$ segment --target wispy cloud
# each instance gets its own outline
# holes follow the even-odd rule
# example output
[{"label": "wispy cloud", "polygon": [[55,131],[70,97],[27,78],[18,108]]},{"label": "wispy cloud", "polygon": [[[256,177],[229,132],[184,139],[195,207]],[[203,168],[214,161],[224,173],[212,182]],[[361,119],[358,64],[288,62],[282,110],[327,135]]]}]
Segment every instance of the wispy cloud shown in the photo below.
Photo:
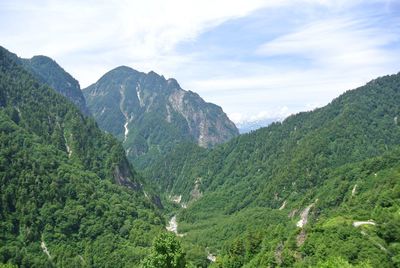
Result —
[{"label": "wispy cloud", "polygon": [[380,17],[368,17],[363,19],[348,17],[340,17],[331,19],[313,21],[295,32],[281,36],[265,44],[261,45],[257,52],[264,56],[292,56],[303,57],[312,61],[314,65],[352,67],[368,64],[375,65],[386,63],[394,58],[387,50],[385,46],[394,42],[399,41],[398,29],[395,31],[386,29],[379,24]]},{"label": "wispy cloud", "polygon": [[49,55],[57,59],[79,79],[83,85],[94,82],[108,68],[123,64],[148,70],[161,68],[157,71],[168,71],[163,65],[173,65],[190,60],[190,56],[176,54],[173,50],[178,43],[196,38],[199,34],[228,20],[245,16],[262,7],[278,5],[284,1],[238,0],[196,1],[177,0],[163,1],[156,0],[140,1],[119,0],[103,1],[52,1],[48,0],[32,1],[17,0],[0,3],[0,13],[1,33],[3,45],[7,46],[24,56],[29,57],[39,53]]},{"label": "wispy cloud", "polygon": [[[309,110],[318,106],[324,105],[344,91],[357,87],[378,76],[400,71],[400,23],[399,16],[389,9],[387,1],[378,2],[372,7],[359,6],[352,0],[353,5],[342,3],[338,6],[329,1],[320,1],[329,8],[322,10],[320,6],[303,18],[299,18],[294,27],[279,35],[259,44],[253,51],[256,60],[252,62],[236,62],[232,64],[236,68],[229,68],[231,73],[210,78],[189,81],[190,87],[196,88],[208,99],[214,101],[222,99],[225,110],[237,121],[254,119],[256,115],[263,114],[265,118],[275,117],[274,111],[278,111],[283,107],[288,107],[287,112],[292,113],[304,110]],[[228,64],[213,62],[217,66],[228,66]],[[237,99],[241,101],[242,107],[238,104]],[[231,96],[223,99],[224,94]],[[251,74],[247,74],[246,70],[251,70]]]},{"label": "wispy cloud", "polygon": [[16,0],[12,1],[0,1],[0,35],[3,45],[21,56],[28,57],[38,54],[50,55],[85,86],[96,81],[105,72],[119,65],[127,65],[142,71],[154,70],[168,77],[176,77],[183,87],[197,92],[208,101],[218,103],[235,120],[254,120],[285,115],[325,104],[342,92],[360,85],[377,76],[400,71],[400,5],[397,1],[379,0],[275,0],[201,0],[149,0],[71,1],[41,0],[35,1]]}]

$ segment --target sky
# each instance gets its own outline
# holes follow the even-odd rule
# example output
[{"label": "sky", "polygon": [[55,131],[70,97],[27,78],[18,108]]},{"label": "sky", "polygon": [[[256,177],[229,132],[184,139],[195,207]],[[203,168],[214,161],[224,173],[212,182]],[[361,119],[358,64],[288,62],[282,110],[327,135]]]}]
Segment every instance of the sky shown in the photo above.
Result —
[{"label": "sky", "polygon": [[0,45],[22,57],[29,58],[35,55],[47,55],[55,60],[80,82],[82,89],[95,82],[108,71],[120,65],[125,65],[144,72],[154,71],[167,77],[176,78],[183,89],[196,92],[207,101],[220,105],[235,123],[269,119],[280,119],[297,112],[311,110],[325,105],[345,91],[358,87],[379,76],[400,72],[400,0],[346,0],[194,0],[79,0],[61,1],[39,0],[0,0]]}]

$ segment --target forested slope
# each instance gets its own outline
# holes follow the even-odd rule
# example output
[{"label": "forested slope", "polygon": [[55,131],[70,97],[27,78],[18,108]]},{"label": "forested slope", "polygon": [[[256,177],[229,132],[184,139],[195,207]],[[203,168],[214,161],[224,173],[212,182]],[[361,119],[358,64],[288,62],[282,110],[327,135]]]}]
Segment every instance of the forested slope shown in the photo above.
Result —
[{"label": "forested slope", "polygon": [[[396,261],[391,257],[398,256],[398,247],[385,253],[372,242],[360,243],[369,240],[350,224],[354,221],[379,220],[375,211],[385,210],[378,202],[380,195],[390,199],[390,215],[377,225],[377,229],[387,224],[391,217],[398,217],[399,191],[398,163],[396,159],[391,167],[379,166],[363,171],[364,161],[393,151],[395,160],[400,142],[400,128],[398,121],[400,110],[400,74],[376,79],[357,89],[346,92],[325,107],[291,116],[281,123],[275,123],[268,127],[239,137],[212,150],[200,153],[192,147],[181,147],[182,151],[164,157],[147,174],[157,181],[165,182],[172,198],[182,196],[180,204],[188,209],[181,209],[178,219],[180,225],[179,232],[188,234],[183,238],[189,243],[195,243],[220,254],[225,242],[235,245],[235,239],[246,231],[254,230],[259,238],[257,244],[266,255],[262,265],[272,265],[281,262],[289,266],[299,263],[316,265],[317,261],[338,255],[353,263],[370,260],[375,267],[379,262],[384,267],[393,267]],[[350,233],[324,240],[323,236],[313,250],[319,250],[337,242],[344,248],[350,246],[357,249],[344,252],[326,249],[329,253],[314,258],[312,250],[307,252],[302,248],[312,243],[312,236],[303,235],[303,241],[296,246],[296,237],[304,229],[296,226],[307,206],[309,213],[315,214],[304,228],[317,227],[313,231],[318,232],[318,223],[323,215],[328,222],[334,216],[345,218],[344,223]],[[371,180],[364,183],[367,188],[357,188],[369,202],[366,208],[361,201],[353,203],[352,213],[347,216],[344,210],[338,215],[332,213],[337,209],[345,207],[346,199],[358,180]],[[238,255],[228,250],[223,252],[226,267],[238,267],[253,260],[254,253],[244,252],[245,244],[238,251],[243,259],[238,263],[229,258]],[[353,177],[342,171],[349,165],[354,165]],[[375,228],[372,233],[387,243],[384,247],[388,247],[391,242],[384,239]],[[275,255],[277,247],[282,249],[282,260]],[[332,233],[338,232],[342,225],[333,225]],[[395,244],[399,242],[398,237],[393,240]],[[375,178],[370,172],[378,173]],[[382,187],[376,187],[382,180]],[[389,176],[379,176],[380,172]],[[398,230],[397,224],[392,231]]]},{"label": "forested slope", "polygon": [[163,228],[163,220],[153,205],[143,192],[141,179],[130,167],[121,144],[110,135],[104,134],[97,126],[93,119],[86,118],[71,102],[46,85],[37,80],[23,68],[15,55],[0,47],[0,231],[0,263],[10,262],[21,267],[112,267],[137,266],[148,253],[153,236]]}]

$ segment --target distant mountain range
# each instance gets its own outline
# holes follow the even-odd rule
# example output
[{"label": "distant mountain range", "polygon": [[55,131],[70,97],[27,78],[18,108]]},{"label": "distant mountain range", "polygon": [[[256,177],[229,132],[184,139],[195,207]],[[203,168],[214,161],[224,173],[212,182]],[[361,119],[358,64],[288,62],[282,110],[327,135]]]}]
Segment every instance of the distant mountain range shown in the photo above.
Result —
[{"label": "distant mountain range", "polygon": [[236,123],[236,125],[238,129],[240,134],[245,134],[263,127],[266,127],[272,123],[280,121],[282,121],[282,118],[268,118],[264,119],[243,121]]}]

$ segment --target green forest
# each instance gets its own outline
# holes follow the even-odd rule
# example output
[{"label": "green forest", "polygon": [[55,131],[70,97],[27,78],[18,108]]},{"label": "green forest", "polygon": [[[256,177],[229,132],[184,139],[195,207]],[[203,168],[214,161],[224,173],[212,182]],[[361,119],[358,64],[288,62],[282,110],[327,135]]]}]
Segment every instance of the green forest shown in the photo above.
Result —
[{"label": "green forest", "polygon": [[[261,267],[276,266],[291,267],[297,265],[301,267],[319,266],[321,261],[330,261],[331,257],[342,258],[354,266],[369,263],[374,267],[398,267],[399,245],[399,170],[397,157],[400,131],[397,121],[400,96],[400,74],[379,78],[358,89],[347,92],[323,108],[289,117],[285,121],[237,138],[210,151],[199,151],[191,146],[182,146],[183,154],[177,150],[159,161],[158,166],[149,168],[146,173],[154,180],[165,183],[170,195],[181,195],[188,208],[178,211],[179,232],[187,235],[183,238],[190,252],[194,245],[201,245],[216,253],[220,267]],[[296,226],[304,209],[311,206],[307,225],[302,228]],[[192,195],[197,181],[201,182],[199,186],[204,195],[198,200]],[[352,224],[357,221],[368,221],[372,219],[373,223],[354,228]],[[392,238],[387,240],[380,229],[389,227]],[[299,242],[300,237],[306,238],[304,242]],[[368,228],[360,233],[360,228]]]},{"label": "green forest", "polygon": [[[111,133],[104,132],[107,121],[98,122],[87,112],[70,98],[54,89],[65,77],[63,72],[46,70],[55,66],[46,60],[38,68],[40,76],[24,61],[0,46],[0,267],[278,267],[400,267],[400,121],[400,74],[380,77],[359,88],[345,92],[326,106],[312,111],[299,113],[248,134],[237,135],[226,142],[208,147],[200,146],[185,132],[155,114],[141,117],[136,133],[134,129],[122,145],[124,121],[119,114],[109,114]],[[152,148],[146,148],[147,156],[140,159],[129,157],[129,142],[134,142],[136,148],[150,140]],[[93,94],[89,110],[99,106]],[[175,231],[170,229],[172,218],[177,220]],[[111,82],[107,87],[114,90]]]},{"label": "green forest", "polygon": [[73,104],[49,87],[39,82],[19,64],[14,55],[0,48],[0,101],[1,105],[0,118],[0,153],[1,207],[0,262],[24,267],[123,267],[141,264],[142,259],[149,254],[151,244],[154,238],[163,228],[164,220],[157,208],[144,194],[141,179],[127,162],[122,146],[116,139],[100,130],[94,120],[83,116]]}]

